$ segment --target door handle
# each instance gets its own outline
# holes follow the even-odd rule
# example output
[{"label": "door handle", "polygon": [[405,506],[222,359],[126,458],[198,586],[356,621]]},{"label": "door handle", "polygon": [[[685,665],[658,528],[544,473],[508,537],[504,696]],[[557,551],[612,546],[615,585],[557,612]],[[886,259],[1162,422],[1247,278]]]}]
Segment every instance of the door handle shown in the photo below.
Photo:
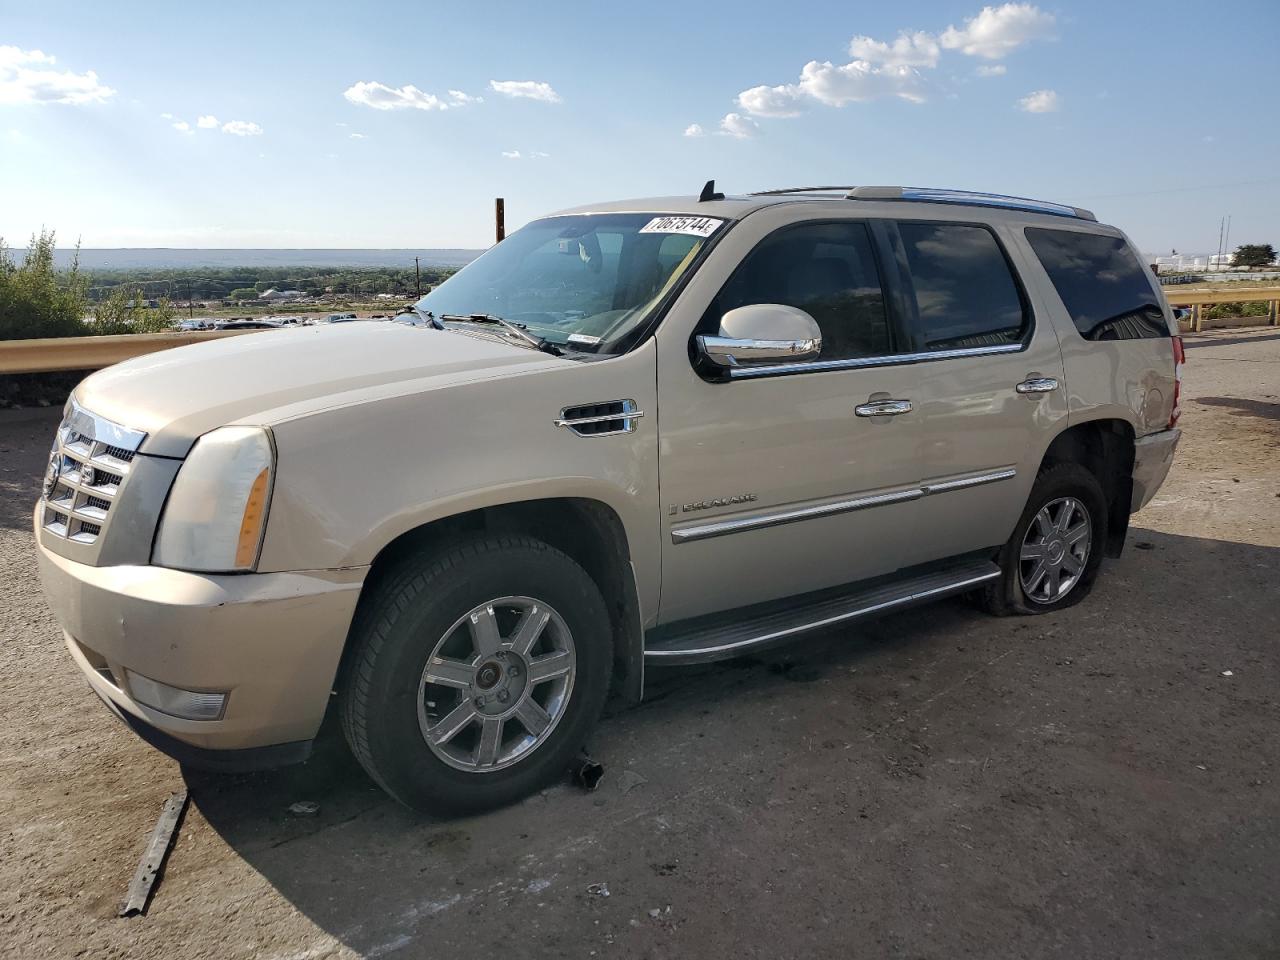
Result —
[{"label": "door handle", "polygon": [[887,399],[872,401],[855,406],[854,410],[856,417],[895,416],[911,412],[912,404],[910,400]]},{"label": "door handle", "polygon": [[1031,395],[1049,393],[1058,389],[1060,383],[1056,378],[1046,377],[1033,377],[1018,383],[1015,388],[1018,394]]}]

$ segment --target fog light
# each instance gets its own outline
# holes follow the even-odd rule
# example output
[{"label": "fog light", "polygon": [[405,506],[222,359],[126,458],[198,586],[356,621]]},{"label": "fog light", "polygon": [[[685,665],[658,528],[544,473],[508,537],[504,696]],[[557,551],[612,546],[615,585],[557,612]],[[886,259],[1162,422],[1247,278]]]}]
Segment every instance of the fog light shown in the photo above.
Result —
[{"label": "fog light", "polygon": [[125,669],[130,693],[137,702],[163,713],[180,718],[194,720],[218,720],[222,715],[227,697],[227,693],[189,691],[150,679]]}]

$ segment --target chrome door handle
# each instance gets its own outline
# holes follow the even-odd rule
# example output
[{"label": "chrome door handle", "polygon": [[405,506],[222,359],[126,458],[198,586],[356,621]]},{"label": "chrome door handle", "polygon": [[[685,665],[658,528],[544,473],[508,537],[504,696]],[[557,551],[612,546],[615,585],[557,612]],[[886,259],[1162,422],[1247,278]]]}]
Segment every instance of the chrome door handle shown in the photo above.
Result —
[{"label": "chrome door handle", "polygon": [[1049,377],[1045,378],[1031,378],[1018,383],[1015,388],[1018,394],[1029,395],[1049,393],[1058,389],[1059,381],[1055,378]]},{"label": "chrome door handle", "polygon": [[854,411],[857,417],[894,416],[911,412],[913,404],[908,400],[889,400],[872,401],[855,406]]}]

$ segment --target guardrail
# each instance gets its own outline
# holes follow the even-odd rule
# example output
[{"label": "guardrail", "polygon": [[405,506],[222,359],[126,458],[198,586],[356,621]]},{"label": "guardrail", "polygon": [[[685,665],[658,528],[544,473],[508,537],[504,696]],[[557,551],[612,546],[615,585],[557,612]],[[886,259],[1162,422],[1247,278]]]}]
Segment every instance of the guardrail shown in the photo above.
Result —
[{"label": "guardrail", "polygon": [[135,357],[171,348],[204,341],[259,332],[259,330],[197,331],[151,334],[137,334],[0,341],[0,374],[45,373],[61,371],[98,369]]},{"label": "guardrail", "polygon": [[1163,292],[1170,305],[1176,307],[1189,307],[1192,312],[1187,327],[1192,332],[1201,332],[1204,328],[1203,307],[1210,305],[1225,303],[1268,302],[1267,324],[1273,326],[1280,322],[1280,285],[1239,290],[1198,288],[1187,290],[1164,287]]},{"label": "guardrail", "polygon": [[[230,330],[226,331],[201,331],[0,341],[0,374],[46,373],[70,370],[98,369],[135,357],[197,342],[260,332],[256,330]],[[1198,333],[1204,328],[1203,307],[1217,303],[1266,302],[1270,305],[1265,322],[1272,327],[1280,323],[1280,286],[1240,290],[1199,288],[1186,290],[1166,286],[1163,291],[1171,306],[1192,308],[1188,329]]]}]

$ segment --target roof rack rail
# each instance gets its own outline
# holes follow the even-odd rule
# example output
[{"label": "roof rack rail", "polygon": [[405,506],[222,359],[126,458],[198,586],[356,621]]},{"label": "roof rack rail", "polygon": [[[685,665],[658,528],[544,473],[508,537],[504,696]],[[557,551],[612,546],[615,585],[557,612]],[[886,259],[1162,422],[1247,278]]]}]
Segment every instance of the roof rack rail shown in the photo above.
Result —
[{"label": "roof rack rail", "polygon": [[823,186],[795,187],[774,189],[752,192],[748,196],[770,196],[803,193],[845,191],[852,191],[858,188],[851,185],[829,185]]},{"label": "roof rack rail", "polygon": [[1012,209],[1087,220],[1096,222],[1097,218],[1091,211],[1063,204],[1020,197],[952,189],[890,186],[858,186],[849,190],[845,198],[855,200],[882,200],[933,202]]}]

